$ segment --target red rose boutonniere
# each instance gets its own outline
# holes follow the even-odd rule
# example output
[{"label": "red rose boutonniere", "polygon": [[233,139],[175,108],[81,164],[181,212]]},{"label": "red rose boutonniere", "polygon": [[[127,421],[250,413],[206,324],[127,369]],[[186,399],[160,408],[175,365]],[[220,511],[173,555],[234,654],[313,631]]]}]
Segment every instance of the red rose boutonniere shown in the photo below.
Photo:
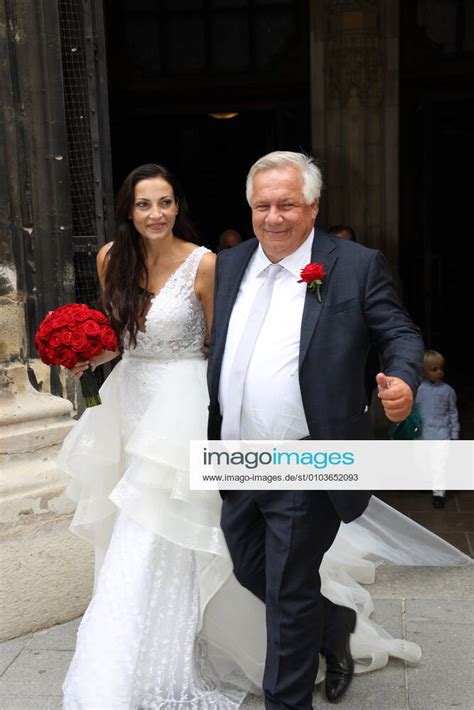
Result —
[{"label": "red rose boutonniere", "polygon": [[324,265],[319,263],[309,263],[301,270],[300,275],[301,277],[298,283],[305,282],[310,289],[316,293],[319,303],[322,303],[321,292],[321,286],[326,275]]}]

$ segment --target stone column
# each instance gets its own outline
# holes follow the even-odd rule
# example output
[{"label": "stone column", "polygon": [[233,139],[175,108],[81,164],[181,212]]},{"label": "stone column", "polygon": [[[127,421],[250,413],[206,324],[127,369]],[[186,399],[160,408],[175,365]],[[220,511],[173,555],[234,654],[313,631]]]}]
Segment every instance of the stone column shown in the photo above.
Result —
[{"label": "stone column", "polygon": [[37,392],[30,384],[24,357],[26,338],[24,315],[24,295],[16,290],[16,272],[12,262],[2,265],[0,292],[0,330],[2,337],[0,349],[0,555],[2,562],[0,640],[13,637],[75,617],[82,612],[89,589],[84,596],[83,584],[75,585],[79,568],[90,570],[89,552],[67,531],[74,505],[64,496],[66,478],[56,469],[55,459],[61,443],[73,424],[70,414],[73,405],[66,399]]},{"label": "stone column", "polygon": [[59,31],[54,22],[55,2],[0,3],[0,89],[2,101],[0,111],[0,243],[2,259],[0,274],[0,555],[2,562],[0,589],[0,639],[11,638],[73,618],[81,613],[90,593],[92,574],[92,551],[67,532],[74,506],[64,495],[66,479],[55,467],[55,459],[61,443],[73,425],[71,404],[67,399],[36,391],[29,382],[28,366],[33,334],[44,311],[67,300],[71,281],[71,260],[68,256],[67,192],[65,188],[66,156],[57,146],[66,144],[61,134],[65,123],[57,93],[62,87],[55,82],[53,93],[49,92],[53,72],[60,72]]},{"label": "stone column", "polygon": [[398,261],[398,0],[319,0],[311,4],[311,75],[313,152],[321,158],[327,190],[323,198],[320,219],[322,224],[347,223],[353,226],[360,241],[368,246],[383,249],[395,275]]}]

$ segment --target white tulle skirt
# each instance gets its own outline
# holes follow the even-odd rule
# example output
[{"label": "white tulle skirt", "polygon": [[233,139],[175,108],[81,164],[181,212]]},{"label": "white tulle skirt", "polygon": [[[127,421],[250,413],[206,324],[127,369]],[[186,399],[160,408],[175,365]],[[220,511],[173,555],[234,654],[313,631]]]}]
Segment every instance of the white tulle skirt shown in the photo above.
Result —
[{"label": "white tulle skirt", "polygon": [[[96,580],[94,596],[79,628],[76,652],[64,685],[64,707],[69,710],[133,710],[159,708],[187,710],[222,710],[238,708],[247,691],[260,692],[265,656],[266,641],[264,604],[237,583],[219,522],[221,501],[218,491],[190,491],[188,477],[188,441],[206,437],[207,401],[206,362],[198,358],[161,362],[127,356],[119,363],[101,389],[103,405],[87,410],[65,441],[57,465],[72,477],[67,493],[78,502],[71,530],[94,544],[96,552]],[[369,592],[360,585],[374,582],[376,567],[382,563],[425,565],[456,565],[472,563],[469,557],[374,497],[364,516],[341,528],[334,543],[325,556],[320,570],[323,594],[334,602],[356,609],[357,623],[351,642],[356,674],[384,667],[391,655],[415,663],[422,654],[417,644],[394,638],[369,619],[374,607]],[[322,660],[317,681],[323,680],[325,667]]]}]

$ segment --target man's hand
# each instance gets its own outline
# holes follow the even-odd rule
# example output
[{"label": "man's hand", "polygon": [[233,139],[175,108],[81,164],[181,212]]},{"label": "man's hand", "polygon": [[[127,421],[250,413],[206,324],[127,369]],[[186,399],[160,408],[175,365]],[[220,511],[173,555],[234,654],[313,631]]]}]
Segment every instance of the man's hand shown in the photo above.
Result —
[{"label": "man's hand", "polygon": [[397,377],[388,377],[382,373],[378,373],[376,377],[378,388],[378,397],[380,398],[386,417],[392,422],[401,422],[410,414],[413,404],[413,393],[410,387],[401,379]]}]

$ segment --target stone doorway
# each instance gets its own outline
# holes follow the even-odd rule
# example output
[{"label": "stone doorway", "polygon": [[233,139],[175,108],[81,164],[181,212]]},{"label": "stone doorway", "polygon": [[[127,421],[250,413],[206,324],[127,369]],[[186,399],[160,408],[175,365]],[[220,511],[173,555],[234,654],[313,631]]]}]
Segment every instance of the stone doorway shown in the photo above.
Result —
[{"label": "stone doorway", "polygon": [[131,169],[144,162],[162,162],[174,172],[181,181],[202,240],[213,247],[219,233],[226,228],[238,229],[246,237],[251,236],[250,214],[245,199],[245,178],[250,166],[260,155],[275,149],[310,150],[308,0],[221,0],[211,3],[206,0],[167,2],[163,0],[143,0],[139,2],[115,1],[105,3],[114,184],[116,189]]}]

